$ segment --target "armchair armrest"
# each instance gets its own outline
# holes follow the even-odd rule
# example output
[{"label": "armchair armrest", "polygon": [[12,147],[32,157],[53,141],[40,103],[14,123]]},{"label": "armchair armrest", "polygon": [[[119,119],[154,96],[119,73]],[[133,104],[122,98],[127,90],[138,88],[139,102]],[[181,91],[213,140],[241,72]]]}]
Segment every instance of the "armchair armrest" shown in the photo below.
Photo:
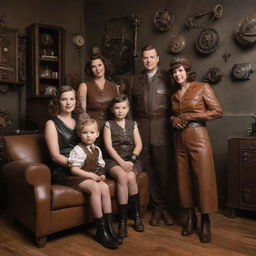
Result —
[{"label": "armchair armrest", "polygon": [[8,206],[12,215],[35,233],[38,238],[46,235],[49,229],[50,222],[51,200],[51,179],[50,170],[47,165],[40,163],[35,163],[27,162],[23,160],[13,161],[3,165],[2,170],[3,176],[6,180],[8,189]]}]

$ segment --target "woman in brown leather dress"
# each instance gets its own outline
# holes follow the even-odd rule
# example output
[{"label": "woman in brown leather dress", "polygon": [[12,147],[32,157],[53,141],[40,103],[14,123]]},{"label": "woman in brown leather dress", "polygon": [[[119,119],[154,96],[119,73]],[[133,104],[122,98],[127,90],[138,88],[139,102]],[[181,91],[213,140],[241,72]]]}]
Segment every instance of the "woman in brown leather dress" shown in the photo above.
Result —
[{"label": "woman in brown leather dress", "polygon": [[170,118],[175,131],[175,140],[177,168],[178,186],[179,190],[181,207],[186,209],[187,215],[187,221],[181,232],[182,235],[187,236],[193,233],[197,223],[194,207],[197,206],[201,216],[200,242],[206,243],[211,241],[211,231],[209,214],[217,210],[218,206],[216,180],[211,144],[205,124],[205,121],[221,118],[223,114],[222,109],[214,93],[208,83],[195,82],[195,73],[192,69],[190,61],[183,57],[179,57],[171,60],[170,67],[170,72],[173,83],[177,90],[172,96],[171,100],[173,113]]},{"label": "woman in brown leather dress", "polygon": [[[106,120],[108,120],[112,117],[110,108],[112,101],[118,94],[118,87],[115,83],[105,79],[110,76],[111,70],[111,63],[104,58],[104,57],[99,55],[91,57],[86,64],[86,73],[90,76],[94,78],[89,81],[81,83],[78,90],[83,109],[88,114],[90,118],[96,119],[99,125],[100,133],[102,132],[104,125]],[[98,139],[98,145],[102,146],[103,144],[102,135]]]}]

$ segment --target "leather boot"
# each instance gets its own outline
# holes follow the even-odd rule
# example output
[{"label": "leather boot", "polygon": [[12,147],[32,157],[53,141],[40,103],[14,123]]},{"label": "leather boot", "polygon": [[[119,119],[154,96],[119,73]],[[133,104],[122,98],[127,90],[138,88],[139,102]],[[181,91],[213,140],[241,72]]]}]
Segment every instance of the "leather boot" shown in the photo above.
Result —
[{"label": "leather boot", "polygon": [[186,223],[181,232],[182,236],[187,236],[193,233],[194,229],[195,231],[197,227],[197,220],[196,215],[194,209],[195,208],[188,208],[187,210],[186,208],[187,215],[187,219]]},{"label": "leather boot", "polygon": [[164,221],[164,223],[168,226],[174,225],[174,223],[171,217],[167,211],[168,210],[162,210],[161,213],[162,213],[162,217]]},{"label": "leather boot", "polygon": [[158,226],[160,222],[161,218],[161,214],[160,210],[155,210],[152,212],[152,216],[149,222],[150,225],[154,226]]},{"label": "leather boot", "polygon": [[122,244],[123,239],[118,236],[114,230],[112,224],[112,213],[108,213],[104,214],[105,221],[107,230],[110,235],[111,235],[112,239],[115,243],[120,244],[118,245]]},{"label": "leather boot", "polygon": [[131,205],[132,209],[133,216],[134,222],[134,226],[135,231],[139,232],[143,232],[144,231],[144,227],[141,216],[140,211],[140,206],[139,195],[137,192],[137,194],[129,196],[129,201]]},{"label": "leather boot", "polygon": [[115,242],[113,240],[111,236],[108,232],[106,227],[104,217],[100,217],[102,218],[96,218],[97,228],[97,230],[95,240],[99,243],[105,247],[110,249],[114,249],[118,248],[118,244]]},{"label": "leather boot", "polygon": [[127,204],[119,204],[118,209],[119,207],[119,221],[118,232],[118,236],[121,238],[127,237],[128,233],[127,232]]},{"label": "leather boot", "polygon": [[201,224],[200,241],[203,243],[209,243],[211,240],[211,230],[209,214],[201,214]]}]

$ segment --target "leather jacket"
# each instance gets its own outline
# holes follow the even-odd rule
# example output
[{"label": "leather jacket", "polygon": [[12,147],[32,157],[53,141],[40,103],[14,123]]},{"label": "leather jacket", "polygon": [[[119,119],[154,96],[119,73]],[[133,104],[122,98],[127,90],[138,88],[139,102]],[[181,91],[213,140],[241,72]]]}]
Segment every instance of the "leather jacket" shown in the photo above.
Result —
[{"label": "leather jacket", "polygon": [[212,89],[209,84],[205,83],[197,82],[192,82],[182,98],[179,97],[177,92],[172,95],[172,108],[173,116],[179,117],[184,120],[189,122],[190,121],[205,121],[220,118],[223,116],[222,108]]},{"label": "leather jacket", "polygon": [[170,115],[170,99],[171,91],[170,86],[169,73],[162,70],[158,70],[152,79],[150,83],[149,82],[147,75],[145,71],[143,71],[139,74],[134,76],[131,80],[129,88],[129,94],[131,109],[132,109],[133,119],[137,121],[140,132],[142,139],[144,145],[156,145],[154,146],[169,144],[170,142],[170,133],[168,116]]}]

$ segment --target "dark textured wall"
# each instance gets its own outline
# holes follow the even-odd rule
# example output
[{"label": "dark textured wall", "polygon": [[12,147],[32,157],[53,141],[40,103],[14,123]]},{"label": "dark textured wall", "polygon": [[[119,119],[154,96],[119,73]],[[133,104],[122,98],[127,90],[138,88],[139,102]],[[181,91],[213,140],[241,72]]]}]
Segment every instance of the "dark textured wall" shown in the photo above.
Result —
[{"label": "dark textured wall", "polygon": [[[79,52],[72,44],[72,38],[74,33],[84,33],[84,21],[83,14],[84,16],[83,4],[84,0],[28,0],[24,1],[16,0],[0,0],[0,15],[5,15],[6,19],[5,25],[11,28],[18,29],[20,33],[25,33],[25,28],[33,23],[39,23],[60,26],[66,31],[65,56],[65,69],[66,73],[81,73],[83,78],[83,67],[85,51],[84,48]],[[26,88],[25,86],[21,88],[9,91],[7,94],[0,94],[0,107],[1,107],[11,113],[13,117],[13,129],[20,129],[24,128],[25,110]]]},{"label": "dark textured wall", "polygon": [[[230,74],[233,64],[250,62],[254,70],[256,67],[256,48],[244,49],[238,46],[234,38],[234,30],[242,19],[247,16],[255,14],[256,6],[256,0],[248,0],[244,1],[240,0],[196,0],[181,0],[177,1],[169,0],[143,0],[125,0],[121,1],[117,0],[87,0],[85,3],[85,18],[88,52],[93,45],[102,46],[102,38],[104,30],[104,24],[111,18],[125,16],[132,11],[139,13],[142,17],[142,22],[139,27],[138,42],[139,49],[145,44],[154,44],[158,49],[161,61],[161,68],[167,68],[172,55],[168,53],[167,48],[170,37],[175,34],[181,34],[186,38],[187,46],[181,54],[191,59],[194,67],[198,75],[198,80],[201,80],[208,67],[217,66],[223,70],[224,74],[223,80],[219,84],[212,86],[223,107],[224,115],[223,119],[208,122],[209,131],[213,146],[219,192],[220,203],[223,205],[225,197],[225,186],[227,162],[227,142],[229,137],[240,135],[245,135],[250,123],[254,121],[250,114],[255,112],[256,100],[256,92],[255,88],[256,80],[256,73],[252,74],[251,79],[246,81],[236,82],[231,79]],[[224,6],[224,14],[222,18],[213,22],[209,27],[215,28],[218,32],[220,36],[220,45],[216,51],[210,55],[206,56],[201,56],[196,52],[194,44],[199,34],[202,29],[191,29],[189,30],[185,28],[185,18],[199,11],[206,10],[211,10],[218,2]],[[159,32],[154,28],[153,21],[154,13],[159,9],[164,7],[169,8],[175,14],[175,23],[172,29],[167,32]],[[232,55],[225,64],[223,57],[221,56],[226,52]],[[139,60],[136,65],[139,71],[142,66]],[[118,31],[113,31],[113,35],[118,33]]]}]

